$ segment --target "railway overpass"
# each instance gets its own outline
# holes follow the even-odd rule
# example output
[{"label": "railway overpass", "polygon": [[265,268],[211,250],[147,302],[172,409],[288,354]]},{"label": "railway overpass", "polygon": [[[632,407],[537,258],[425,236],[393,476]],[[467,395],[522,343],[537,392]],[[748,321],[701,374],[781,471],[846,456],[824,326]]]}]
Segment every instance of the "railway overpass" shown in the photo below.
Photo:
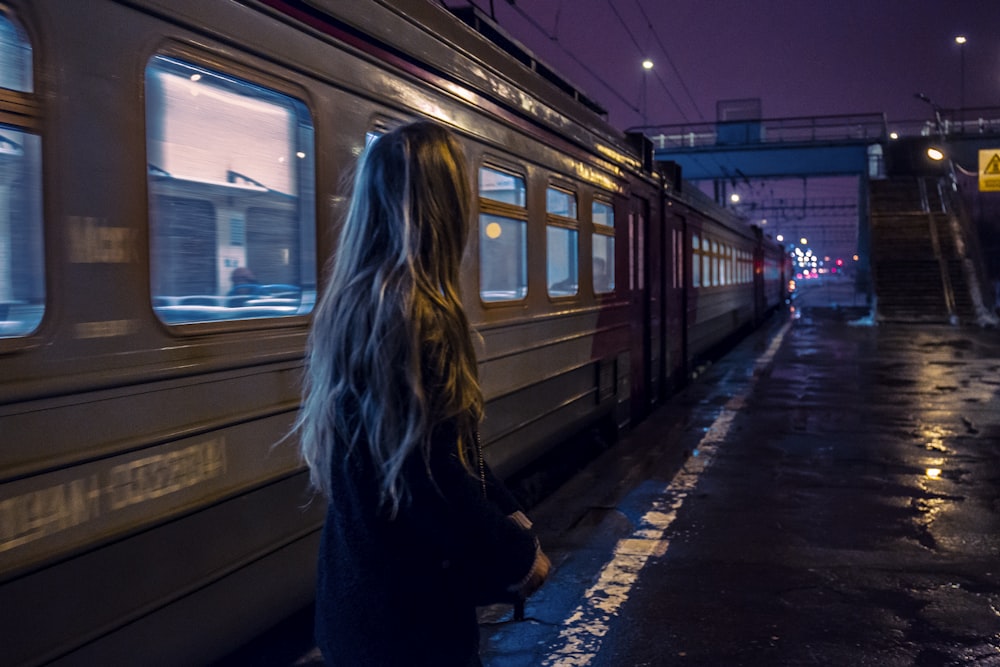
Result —
[{"label": "railway overpass", "polygon": [[[772,216],[781,219],[794,214],[801,222],[796,225],[800,231],[808,228],[810,237],[822,235],[836,246],[856,245],[859,257],[859,289],[869,290],[870,228],[869,180],[884,178],[888,173],[941,174],[976,171],[978,150],[1000,147],[1000,108],[944,110],[934,106],[934,119],[890,124],[882,113],[773,119],[759,119],[759,104],[754,100],[736,100],[720,104],[718,122],[647,126],[630,129],[647,137],[653,160],[677,164],[684,181],[713,181],[716,201],[728,204],[727,189],[754,179],[775,179],[848,176],[858,178],[857,199],[822,200],[814,198],[795,201],[745,202],[732,208],[762,218]],[[947,159],[934,163],[925,153],[931,144],[941,148]],[[846,219],[857,220],[854,229],[847,228]]]}]

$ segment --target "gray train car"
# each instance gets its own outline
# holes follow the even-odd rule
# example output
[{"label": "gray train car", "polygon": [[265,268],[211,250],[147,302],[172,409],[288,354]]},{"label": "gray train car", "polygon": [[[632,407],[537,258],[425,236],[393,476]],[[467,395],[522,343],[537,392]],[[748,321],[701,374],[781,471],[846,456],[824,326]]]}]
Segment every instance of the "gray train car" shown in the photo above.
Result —
[{"label": "gray train car", "polygon": [[[487,401],[486,455],[502,476],[526,467],[568,434],[597,423],[626,428],[682,381],[689,361],[734,310],[740,319],[775,300],[741,281],[711,315],[692,282],[693,234],[742,250],[732,260],[741,267],[754,236],[692,204],[652,164],[642,139],[625,136],[603,122],[597,107],[538,62],[473,16],[457,17],[431,2],[294,0],[12,0],[0,6],[0,625],[3,629],[2,665],[207,664],[310,601],[323,502],[311,495],[289,430],[298,407],[302,359],[312,311],[344,206],[344,183],[368,141],[396,124],[427,117],[452,127],[468,151],[477,203],[463,281],[465,306],[477,331],[481,378]],[[760,238],[752,261],[764,267]]]}]

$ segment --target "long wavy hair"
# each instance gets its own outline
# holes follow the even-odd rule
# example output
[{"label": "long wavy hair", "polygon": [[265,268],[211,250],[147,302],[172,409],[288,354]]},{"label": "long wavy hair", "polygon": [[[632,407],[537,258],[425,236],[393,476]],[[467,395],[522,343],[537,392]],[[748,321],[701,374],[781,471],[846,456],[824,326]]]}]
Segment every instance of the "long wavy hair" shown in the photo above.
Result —
[{"label": "long wavy hair", "polygon": [[327,286],[316,310],[307,353],[304,399],[297,424],[302,456],[309,467],[312,485],[329,497],[332,465],[345,460],[355,447],[364,448],[379,477],[381,502],[395,513],[408,493],[403,464],[418,449],[427,461],[432,433],[439,424],[453,422],[459,435],[458,456],[472,474],[468,450],[484,408],[469,325],[459,297],[460,265],[469,233],[471,194],[464,155],[453,133],[430,121],[420,121],[397,128],[374,141],[361,157]]}]

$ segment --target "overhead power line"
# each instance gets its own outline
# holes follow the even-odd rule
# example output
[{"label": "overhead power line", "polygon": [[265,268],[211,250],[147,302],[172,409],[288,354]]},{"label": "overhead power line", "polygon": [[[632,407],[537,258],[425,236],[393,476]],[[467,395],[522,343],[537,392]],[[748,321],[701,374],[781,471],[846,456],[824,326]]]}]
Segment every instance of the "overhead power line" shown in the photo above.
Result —
[{"label": "overhead power line", "polygon": [[550,33],[518,5],[513,0],[508,0],[510,5],[520,16],[537,30],[551,41],[564,53],[599,83],[612,93],[624,104],[631,110],[638,114],[641,113],[637,106],[632,103],[622,94],[578,57],[562,45],[557,36]]}]

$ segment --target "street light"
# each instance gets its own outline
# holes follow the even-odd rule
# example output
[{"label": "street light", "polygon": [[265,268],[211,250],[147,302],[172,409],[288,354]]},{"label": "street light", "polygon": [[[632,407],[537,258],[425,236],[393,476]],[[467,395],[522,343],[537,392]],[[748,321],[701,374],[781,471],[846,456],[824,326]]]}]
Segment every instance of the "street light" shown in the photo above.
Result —
[{"label": "street light", "polygon": [[955,42],[959,45],[960,59],[960,93],[959,120],[962,127],[964,133],[964,118],[965,96],[965,64],[964,47],[967,42],[967,38],[963,35],[955,36]]},{"label": "street light", "polygon": [[642,86],[642,108],[643,124],[648,126],[647,105],[647,73],[653,68],[654,64],[652,60],[646,57],[642,62],[641,65],[643,69]]}]

